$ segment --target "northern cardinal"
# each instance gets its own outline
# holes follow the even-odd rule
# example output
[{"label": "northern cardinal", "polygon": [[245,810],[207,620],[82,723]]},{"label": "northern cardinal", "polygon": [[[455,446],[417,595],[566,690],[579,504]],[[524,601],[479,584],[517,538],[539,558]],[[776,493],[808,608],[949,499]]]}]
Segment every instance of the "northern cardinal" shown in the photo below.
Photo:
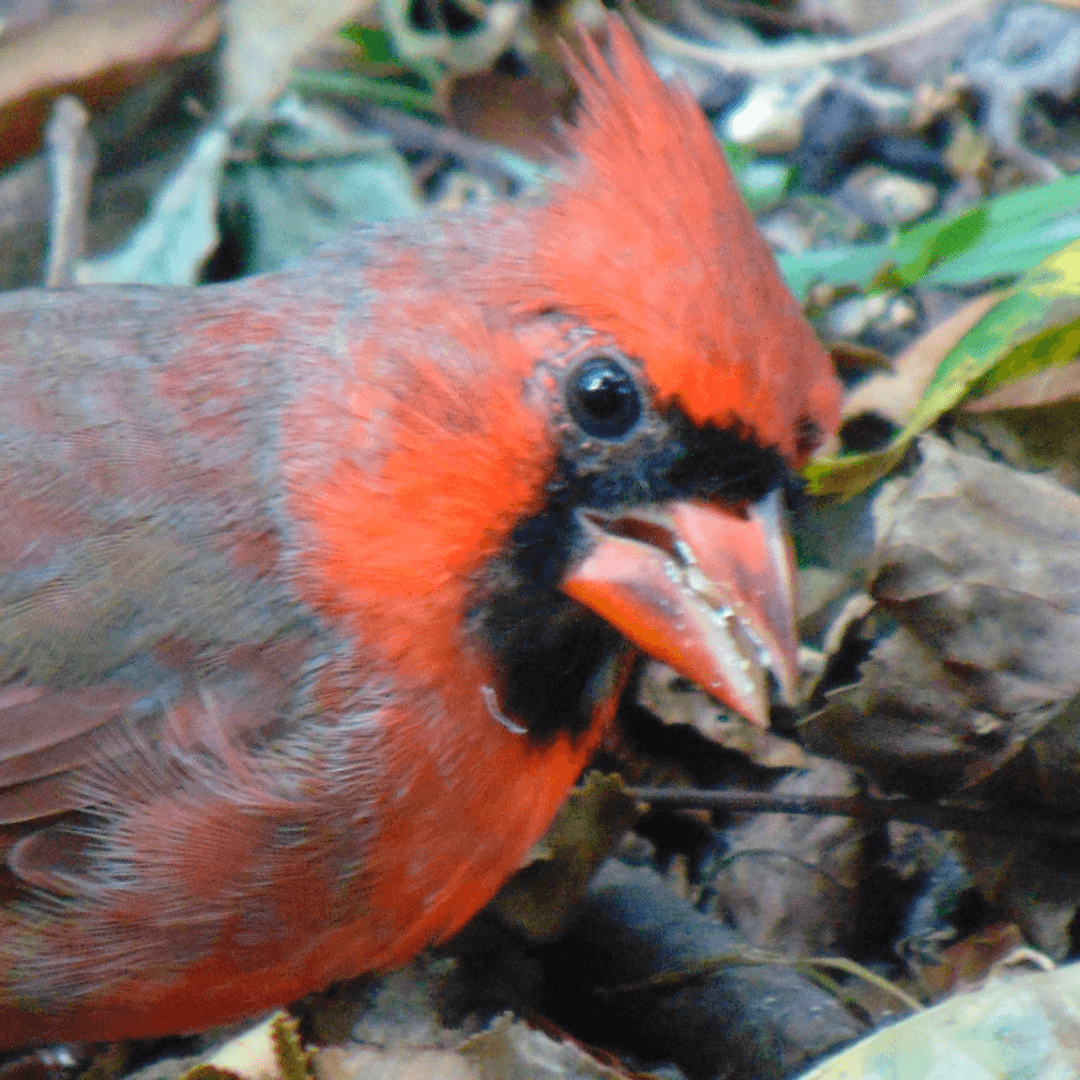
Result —
[{"label": "northern cardinal", "polygon": [[635,653],[651,653],[758,723],[767,720],[766,667],[787,690],[795,677],[791,557],[778,505],[778,485],[838,423],[838,383],[740,199],[712,132],[687,91],[660,83],[621,22],[609,22],[610,61],[589,44],[577,72],[582,101],[559,181],[540,200],[352,231],[289,269],[236,283],[188,290],[130,287],[16,292],[0,302],[0,1045],[139,1037],[190,1030],[252,1014],[366,970],[391,967],[454,933],[492,896],[543,832],[609,725]]}]

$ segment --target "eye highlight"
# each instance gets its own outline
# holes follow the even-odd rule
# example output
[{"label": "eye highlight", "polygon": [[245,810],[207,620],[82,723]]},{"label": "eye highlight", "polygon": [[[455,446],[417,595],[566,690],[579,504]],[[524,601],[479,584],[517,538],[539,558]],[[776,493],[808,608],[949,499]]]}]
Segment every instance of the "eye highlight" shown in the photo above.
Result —
[{"label": "eye highlight", "polygon": [[600,439],[618,439],[628,434],[636,425],[641,416],[642,407],[638,389],[630,373],[615,358],[599,356],[585,361],[569,378],[566,389],[567,406],[573,418],[586,434]]}]

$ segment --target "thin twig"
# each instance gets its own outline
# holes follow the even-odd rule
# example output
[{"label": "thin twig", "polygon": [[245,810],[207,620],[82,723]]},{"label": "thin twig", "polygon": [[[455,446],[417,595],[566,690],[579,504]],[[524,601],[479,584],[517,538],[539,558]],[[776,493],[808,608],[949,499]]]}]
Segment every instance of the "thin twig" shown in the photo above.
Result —
[{"label": "thin twig", "polygon": [[630,23],[649,43],[671,54],[717,68],[725,72],[760,75],[784,73],[794,70],[853,59],[874,51],[902,44],[930,33],[962,15],[988,5],[988,0],[953,0],[920,16],[850,40],[766,46],[756,50],[734,50],[686,41],[640,15],[629,3],[623,9]]},{"label": "thin twig", "polygon": [[359,110],[359,115],[368,122],[381,129],[389,132],[399,146],[410,149],[448,153],[465,163],[470,169],[490,182],[499,190],[507,191],[508,183],[523,188],[531,188],[541,183],[547,172],[544,167],[519,155],[442,125],[395,110],[375,105],[368,105]]},{"label": "thin twig", "polygon": [[925,1006],[911,995],[895,984],[855,961],[845,957],[811,957],[796,959],[792,965],[806,972],[814,970],[835,970],[861,980],[875,987],[885,995],[893,997],[913,1013],[924,1011]]},{"label": "thin twig", "polygon": [[821,971],[835,970],[864,981],[897,1000],[912,1012],[922,1012],[926,1007],[904,990],[855,961],[844,957],[793,957],[748,945],[728,953],[718,954],[687,966],[663,972],[642,980],[599,987],[594,991],[598,997],[607,999],[649,991],[672,990],[713,975],[723,968],[742,966],[774,966],[793,967],[808,975]]},{"label": "thin twig", "polygon": [[46,129],[49,173],[52,191],[49,244],[45,284],[50,287],[69,286],[75,284],[75,266],[84,257],[88,209],[93,172],[96,165],[97,153],[95,142],[88,129],[88,114],[83,105],[74,97],[65,95],[55,101]]},{"label": "thin twig", "polygon": [[707,0],[706,5],[711,13],[724,17],[739,19],[783,30],[808,30],[813,29],[798,11],[782,11],[764,7],[750,0]]},{"label": "thin twig", "polygon": [[1080,844],[1080,820],[1069,817],[952,803],[924,801],[910,798],[872,798],[857,796],[783,795],[735,791],[631,788],[629,793],[642,803],[670,808],[717,810],[735,813],[772,813],[846,817],[877,824],[895,821],[914,823],[941,830],[990,834],[1053,841],[1063,844]]}]

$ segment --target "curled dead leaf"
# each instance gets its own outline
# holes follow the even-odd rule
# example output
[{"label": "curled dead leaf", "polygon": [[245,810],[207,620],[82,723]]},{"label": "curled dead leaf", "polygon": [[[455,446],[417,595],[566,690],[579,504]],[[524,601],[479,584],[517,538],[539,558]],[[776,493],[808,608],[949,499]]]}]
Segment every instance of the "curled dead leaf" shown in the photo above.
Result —
[{"label": "curled dead leaf", "polygon": [[925,436],[918,442],[923,461],[911,477],[886,484],[875,503],[876,550],[870,590],[878,603],[902,627],[873,647],[854,684],[829,692],[826,707],[809,719],[805,731],[810,747],[866,769],[885,786],[942,792],[982,781],[1011,758],[1080,691],[1080,496],[1054,481],[960,453],[938,438]]}]

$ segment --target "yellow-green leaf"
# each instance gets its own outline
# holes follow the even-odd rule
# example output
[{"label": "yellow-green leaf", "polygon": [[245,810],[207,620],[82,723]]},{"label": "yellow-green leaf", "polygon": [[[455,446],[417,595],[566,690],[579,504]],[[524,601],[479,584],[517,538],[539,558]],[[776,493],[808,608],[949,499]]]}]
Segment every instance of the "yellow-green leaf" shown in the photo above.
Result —
[{"label": "yellow-green leaf", "polygon": [[913,440],[974,389],[982,392],[1045,368],[1072,360],[1080,350],[1080,240],[1075,241],[1048,257],[1031,270],[946,355],[922,397],[893,441],[884,449],[870,453],[817,458],[808,465],[806,473],[812,492],[849,497],[867,488],[899,463]]}]

